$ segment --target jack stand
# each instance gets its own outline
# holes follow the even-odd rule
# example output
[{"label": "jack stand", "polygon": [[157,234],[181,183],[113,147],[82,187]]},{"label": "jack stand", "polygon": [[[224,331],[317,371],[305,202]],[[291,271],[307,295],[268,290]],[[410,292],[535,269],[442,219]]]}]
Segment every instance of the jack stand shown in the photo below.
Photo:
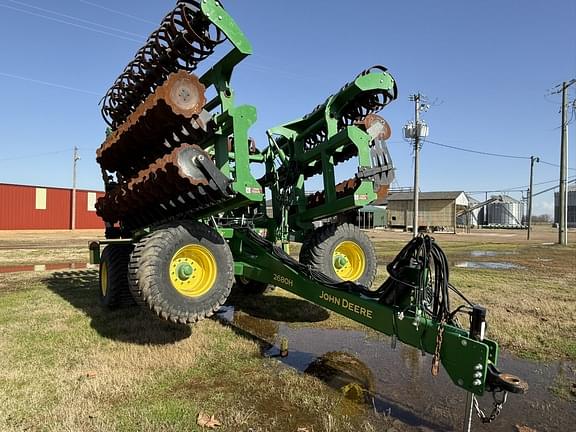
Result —
[{"label": "jack stand", "polygon": [[463,432],[470,432],[472,424],[473,410],[474,394],[470,392],[467,392],[466,395],[465,414],[465,418],[463,428]]}]

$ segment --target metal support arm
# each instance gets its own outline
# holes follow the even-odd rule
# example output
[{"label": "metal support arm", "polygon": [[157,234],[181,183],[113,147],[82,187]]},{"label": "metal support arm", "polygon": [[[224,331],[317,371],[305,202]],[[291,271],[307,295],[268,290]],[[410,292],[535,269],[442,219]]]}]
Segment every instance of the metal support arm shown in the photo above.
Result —
[{"label": "metal support arm", "polygon": [[[278,286],[301,297],[385,334],[396,336],[401,342],[419,349],[426,353],[434,354],[440,323],[421,316],[417,317],[413,310],[387,306],[351,290],[339,289],[320,283],[299,270],[300,264],[269,243],[262,239],[255,240],[254,234],[244,229],[235,229],[233,238],[229,242],[235,258],[235,271],[237,275]],[[498,345],[493,341],[485,339],[481,342],[470,338],[465,330],[444,324],[443,340],[440,351],[440,360],[451,379],[458,386],[477,395],[482,395],[485,390],[489,364],[497,365]]]}]

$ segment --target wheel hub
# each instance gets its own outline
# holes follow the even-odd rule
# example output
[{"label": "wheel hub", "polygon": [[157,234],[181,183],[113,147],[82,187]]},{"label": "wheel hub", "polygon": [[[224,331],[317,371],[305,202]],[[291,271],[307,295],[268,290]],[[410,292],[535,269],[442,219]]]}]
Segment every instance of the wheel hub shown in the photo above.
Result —
[{"label": "wheel hub", "polygon": [[347,240],[338,244],[335,248],[333,254],[333,267],[336,274],[340,279],[347,281],[355,281],[361,278],[365,271],[366,267],[366,258],[363,250],[361,246],[355,242]]},{"label": "wheel hub", "polygon": [[345,267],[349,264],[349,261],[346,256],[342,255],[336,255],[334,259],[334,266],[339,270]]},{"label": "wheel hub", "polygon": [[185,281],[189,279],[193,274],[194,272],[194,268],[189,262],[185,261],[186,262],[181,262],[177,265],[176,270],[177,276],[181,281]]},{"label": "wheel hub", "polygon": [[209,249],[199,244],[190,244],[181,248],[172,256],[169,266],[169,276],[172,286],[181,294],[188,297],[198,297],[204,295],[213,287],[217,277],[217,268],[216,259]]}]

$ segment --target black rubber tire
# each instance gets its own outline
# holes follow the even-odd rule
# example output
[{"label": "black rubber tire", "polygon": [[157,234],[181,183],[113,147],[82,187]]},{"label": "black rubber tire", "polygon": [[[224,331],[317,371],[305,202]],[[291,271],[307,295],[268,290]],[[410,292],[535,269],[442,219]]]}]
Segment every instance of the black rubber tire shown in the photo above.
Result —
[{"label": "black rubber tire", "polygon": [[302,246],[299,257],[300,262],[311,267],[313,269],[321,272],[336,280],[342,280],[336,273],[333,266],[333,257],[334,251],[339,244],[344,241],[351,241],[361,248],[365,257],[365,268],[363,273],[354,282],[369,288],[372,286],[376,275],[377,267],[376,253],[373,245],[368,236],[361,231],[358,227],[352,224],[344,223],[346,224],[328,224],[314,230],[311,236],[305,240]]},{"label": "black rubber tire", "polygon": [[249,295],[259,295],[263,294],[269,290],[269,284],[253,280],[247,279],[238,275],[235,279],[235,284],[234,289],[239,292]]},{"label": "black rubber tire", "polygon": [[[131,256],[129,267],[129,284],[132,294],[138,303],[147,308],[163,319],[182,324],[193,323],[210,316],[219,309],[229,296],[234,280],[234,263],[232,254],[227,243],[216,231],[201,223],[190,221],[179,221],[161,227],[137,243]],[[216,280],[207,292],[197,297],[186,296],[177,291],[170,280],[169,267],[171,259],[181,247],[194,244],[201,245],[210,251],[216,261]]]},{"label": "black rubber tire", "polygon": [[[99,296],[101,305],[111,309],[124,306],[129,306],[135,304],[134,300],[129,289],[128,278],[128,268],[129,258],[134,246],[123,244],[109,244],[104,249],[100,257],[99,280]],[[103,267],[107,268],[105,281],[107,288],[105,295],[102,290],[103,278]]]}]

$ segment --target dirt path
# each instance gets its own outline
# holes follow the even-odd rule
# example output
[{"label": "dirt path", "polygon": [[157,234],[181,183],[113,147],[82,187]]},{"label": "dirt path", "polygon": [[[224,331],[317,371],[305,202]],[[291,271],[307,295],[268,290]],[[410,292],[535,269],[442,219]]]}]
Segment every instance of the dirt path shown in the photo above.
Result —
[{"label": "dirt path", "polygon": [[86,247],[89,241],[104,238],[104,234],[102,230],[79,230],[75,231],[63,230],[31,231],[0,231],[0,250],[15,249],[36,249],[61,248]]},{"label": "dirt path", "polygon": [[[553,243],[558,242],[558,230],[547,225],[536,225],[531,234],[531,241],[526,240],[527,231],[518,229],[475,229],[468,233],[460,229],[456,234],[439,232],[431,234],[441,242],[468,242],[491,243],[524,243],[528,244],[533,243]],[[390,240],[407,241],[411,238],[412,234],[408,232],[384,230],[370,230],[369,234],[373,241],[384,240]],[[568,229],[568,243],[576,241],[576,229]]]}]

